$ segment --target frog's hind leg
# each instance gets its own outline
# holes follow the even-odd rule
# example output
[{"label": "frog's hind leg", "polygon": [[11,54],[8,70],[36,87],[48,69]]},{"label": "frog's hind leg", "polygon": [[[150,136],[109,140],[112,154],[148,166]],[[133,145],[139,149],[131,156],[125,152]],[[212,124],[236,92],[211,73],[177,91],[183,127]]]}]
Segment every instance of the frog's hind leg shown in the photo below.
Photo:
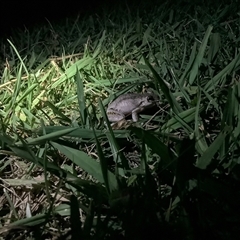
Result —
[{"label": "frog's hind leg", "polygon": [[110,122],[117,122],[123,119],[125,119],[125,115],[121,113],[118,111],[110,109],[111,110],[107,111],[107,115]]}]

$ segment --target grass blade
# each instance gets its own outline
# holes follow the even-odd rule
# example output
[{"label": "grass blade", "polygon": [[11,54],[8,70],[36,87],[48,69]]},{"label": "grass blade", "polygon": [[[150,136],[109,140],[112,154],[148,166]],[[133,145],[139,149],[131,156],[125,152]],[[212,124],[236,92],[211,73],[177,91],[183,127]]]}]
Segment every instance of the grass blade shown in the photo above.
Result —
[{"label": "grass blade", "polygon": [[[102,173],[100,164],[95,161],[95,160],[88,156],[85,152],[77,150],[73,148],[72,148],[53,142],[50,143],[63,154],[66,156],[74,163],[78,166],[85,170],[85,171],[91,175],[100,182],[103,183],[104,183],[104,179]],[[117,188],[117,183],[114,174],[108,171],[108,175],[109,179],[111,182],[113,187],[116,188]]]},{"label": "grass blade", "polygon": [[76,77],[75,75],[75,79],[77,86],[77,90],[78,102],[79,106],[80,114],[81,121],[83,125],[86,125],[87,118],[87,114],[85,100],[84,88],[82,79],[81,79],[79,71],[77,69]]},{"label": "grass blade", "polygon": [[176,114],[180,113],[182,110],[182,109],[171,92],[170,91],[170,90],[164,81],[157,73],[150,63],[149,63],[145,57],[144,56],[144,60],[146,64],[149,68],[153,74],[153,75],[155,79],[159,84],[161,89],[168,101],[171,107]]},{"label": "grass blade", "polygon": [[224,142],[225,139],[228,134],[232,131],[231,127],[226,126],[223,130],[209,147],[197,161],[196,166],[201,169],[206,169],[207,167],[211,162],[214,156],[221,147]]},{"label": "grass blade", "polygon": [[213,28],[213,26],[209,26],[206,32],[200,47],[199,50],[199,51],[196,57],[191,70],[189,78],[189,84],[192,85],[196,78],[198,74],[199,68],[202,63],[203,58],[205,50],[206,50],[208,40],[210,36],[211,32]]}]

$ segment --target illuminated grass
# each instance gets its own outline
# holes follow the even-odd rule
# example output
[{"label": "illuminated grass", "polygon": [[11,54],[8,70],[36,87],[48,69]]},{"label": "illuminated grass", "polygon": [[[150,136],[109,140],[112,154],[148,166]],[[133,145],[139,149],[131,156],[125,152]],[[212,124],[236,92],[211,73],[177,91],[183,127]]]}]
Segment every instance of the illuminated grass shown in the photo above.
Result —
[{"label": "illuminated grass", "polygon": [[[105,10],[100,14],[66,20],[65,25],[54,25],[49,22],[44,26],[14,33],[1,46],[5,51],[0,63],[2,67],[0,88],[1,102],[1,157],[0,164],[2,184],[1,225],[0,233],[9,239],[18,235],[16,226],[21,227],[22,239],[50,234],[53,238],[52,228],[58,229],[58,236],[72,235],[73,239],[112,239],[117,236],[126,239],[141,239],[148,232],[165,239],[186,239],[205,238],[235,239],[240,221],[238,210],[239,152],[240,111],[239,106],[240,93],[239,76],[240,63],[239,48],[239,14],[234,4],[214,6],[210,4],[203,6],[187,3],[185,7],[179,4],[164,4],[154,7],[141,5],[133,12],[125,6],[114,11]],[[141,122],[126,128],[111,130],[104,109],[113,98],[126,92],[141,92],[144,87],[153,89],[159,95],[161,111],[152,118],[147,114],[141,118]],[[220,220],[228,227],[224,228]]]}]

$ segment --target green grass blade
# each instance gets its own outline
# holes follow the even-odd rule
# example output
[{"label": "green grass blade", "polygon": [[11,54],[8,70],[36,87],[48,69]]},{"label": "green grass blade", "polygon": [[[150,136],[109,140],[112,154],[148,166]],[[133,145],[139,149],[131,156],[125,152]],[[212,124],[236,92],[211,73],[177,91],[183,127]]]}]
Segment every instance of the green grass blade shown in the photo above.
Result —
[{"label": "green grass blade", "polygon": [[219,84],[219,86],[223,85],[221,83],[226,76],[231,74],[234,69],[240,66],[240,54],[238,54],[229,64],[216,75],[205,85],[204,90],[208,92],[212,90],[218,86]]},{"label": "green grass blade", "polygon": [[[83,169],[92,176],[99,181],[99,182],[104,183],[104,179],[102,173],[100,164],[96,162],[97,161],[90,157],[84,152],[53,142],[50,143],[63,154],[69,158],[72,162]],[[116,188],[117,188],[117,183],[114,174],[108,171],[109,182],[110,180],[111,182],[113,187]]]},{"label": "green grass blade", "polygon": [[146,64],[149,68],[153,74],[153,75],[155,79],[159,84],[161,89],[169,103],[171,107],[176,114],[181,112],[182,110],[181,106],[178,103],[168,87],[161,77],[158,75],[156,71],[152,66],[147,60],[144,56],[144,60]]},{"label": "green grass blade", "polygon": [[99,103],[100,110],[102,114],[103,118],[107,125],[109,131],[106,134],[106,135],[109,140],[110,145],[112,149],[114,159],[117,164],[120,160],[122,164],[125,170],[129,169],[128,161],[127,160],[120,150],[119,146],[116,140],[113,132],[111,127],[107,116],[103,105],[100,99],[99,99],[98,103]]},{"label": "green grass blade", "polygon": [[158,154],[161,158],[162,163],[165,167],[170,165],[172,163],[172,159],[170,155],[168,147],[164,144],[156,137],[150,132],[145,130],[133,127],[130,128],[138,137],[139,138],[143,140],[144,138],[144,143],[149,147],[151,148],[154,153]]},{"label": "green grass blade", "polygon": [[44,104],[52,109],[54,114],[58,115],[59,117],[60,115],[61,120],[66,121],[64,122],[70,123],[72,122],[71,119],[66,116],[62,113],[62,111],[49,101],[44,101]]},{"label": "green grass blade", "polygon": [[93,64],[93,59],[88,57],[88,58],[81,59],[79,60],[67,69],[66,70],[64,74],[60,77],[60,79],[55,82],[51,85],[51,88],[54,89],[56,88],[64,82],[69,79],[70,79],[76,75],[78,68],[78,71],[92,64]]},{"label": "green grass blade", "polygon": [[[214,64],[212,63],[216,63],[217,59],[216,58],[217,53],[219,52],[221,45],[221,41],[220,34],[218,33],[212,33],[211,39],[210,40],[210,44],[208,54],[208,62]],[[215,58],[215,62],[214,60]]]},{"label": "green grass blade", "polygon": [[[94,139],[94,134],[92,130],[90,129],[83,129],[79,127],[75,130],[66,135],[66,136],[79,139]],[[53,133],[57,131],[58,131],[66,129],[72,129],[72,127],[62,126],[45,126],[44,129],[46,132],[46,134]],[[115,137],[116,138],[125,138],[129,137],[130,130],[112,130]],[[110,130],[95,130],[95,133],[97,137],[105,137],[106,134],[110,134]],[[43,134],[43,130],[42,128],[36,132],[39,133],[37,134],[42,135]]]},{"label": "green grass blade", "polygon": [[102,50],[103,48],[103,43],[106,37],[106,30],[104,30],[100,39],[98,42],[98,44],[93,54],[93,59],[95,59],[99,54]]},{"label": "green grass blade", "polygon": [[189,78],[189,83],[191,86],[194,82],[198,74],[200,65],[201,65],[203,59],[204,53],[206,49],[208,40],[210,36],[211,32],[213,28],[213,26],[209,26],[206,32],[200,47],[199,50],[199,51],[196,57],[191,70]]},{"label": "green grass blade", "polygon": [[225,139],[228,134],[232,131],[231,127],[226,126],[220,133],[216,139],[214,141],[209,147],[197,161],[196,166],[201,169],[206,169],[207,167],[211,162],[214,156],[221,147],[224,142]]},{"label": "green grass blade", "polygon": [[87,114],[85,100],[84,88],[82,79],[81,79],[79,71],[77,69],[76,77],[75,75],[75,79],[77,86],[77,90],[78,102],[79,106],[80,114],[81,121],[83,125],[86,125],[87,118]]},{"label": "green grass blade", "polygon": [[[28,145],[40,145],[46,143],[47,141],[51,141],[57,139],[58,139],[63,136],[65,136],[77,129],[78,128],[68,128],[61,130],[57,131],[44,135],[40,137],[34,138],[27,138],[26,140]],[[24,146],[23,145],[21,141],[20,142],[16,142],[15,144],[20,147],[20,146]]]},{"label": "green grass blade", "polygon": [[183,86],[185,85],[186,78],[188,73],[190,73],[191,70],[195,60],[196,53],[197,43],[195,42],[192,48],[191,54],[189,60],[188,64],[187,65],[183,74],[182,74],[180,79],[179,82],[180,85]]},{"label": "green grass blade", "polygon": [[[95,139],[97,147],[98,154],[99,160],[100,158],[100,163],[102,174],[104,181],[108,194],[109,194],[114,190],[116,186],[115,187],[115,182],[111,182],[108,175],[109,171],[108,170],[108,166],[106,157],[104,155],[102,148],[98,139],[96,135],[95,135]],[[94,128],[93,131],[95,133]],[[116,181],[117,183],[117,178]]]},{"label": "green grass blade", "polygon": [[[184,127],[187,129],[191,132],[194,130],[188,125],[188,124],[194,121],[195,119],[195,115],[196,107],[192,108],[191,108],[184,111],[179,114],[174,116],[164,124],[163,125],[161,128],[163,130],[168,132],[174,130],[178,129],[179,128]],[[201,111],[204,109],[202,108],[199,110]]]},{"label": "green grass blade", "polygon": [[11,46],[14,50],[17,56],[21,63],[21,64],[23,67],[27,75],[29,75],[28,69],[27,68],[24,62],[16,48],[10,40],[9,39],[7,40]]}]

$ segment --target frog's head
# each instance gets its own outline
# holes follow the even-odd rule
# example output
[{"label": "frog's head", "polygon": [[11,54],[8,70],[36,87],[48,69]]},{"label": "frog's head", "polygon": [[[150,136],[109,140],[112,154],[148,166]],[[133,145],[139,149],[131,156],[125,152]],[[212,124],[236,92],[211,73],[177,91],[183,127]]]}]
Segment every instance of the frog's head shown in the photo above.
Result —
[{"label": "frog's head", "polygon": [[142,97],[141,101],[140,106],[145,107],[150,107],[156,104],[157,98],[156,100],[156,96],[148,94],[146,94],[146,95]]}]

